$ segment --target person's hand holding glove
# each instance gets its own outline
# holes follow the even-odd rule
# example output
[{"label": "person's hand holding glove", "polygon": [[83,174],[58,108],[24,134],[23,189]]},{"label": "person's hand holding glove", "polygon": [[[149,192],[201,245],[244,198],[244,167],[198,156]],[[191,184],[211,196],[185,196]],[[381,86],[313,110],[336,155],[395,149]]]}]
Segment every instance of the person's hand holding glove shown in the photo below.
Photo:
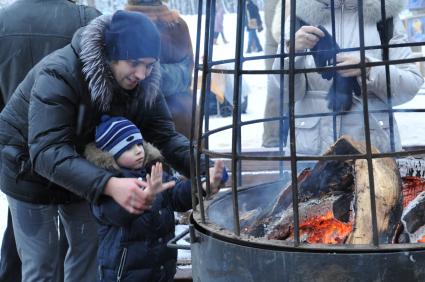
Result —
[{"label": "person's hand holding glove", "polygon": [[[355,55],[341,53],[337,55],[336,60],[337,62],[336,66],[342,66],[359,64],[360,62],[360,58]],[[352,69],[348,69],[338,70],[337,73],[343,77],[357,77],[361,75],[361,69],[359,68],[354,68]],[[366,73],[369,73],[370,68],[366,68]],[[367,58],[365,62],[368,62]]]},{"label": "person's hand holding glove", "polygon": [[[295,52],[301,52],[307,49],[311,49],[316,46],[320,39],[325,36],[325,33],[317,27],[313,26],[302,26],[295,34]],[[287,42],[288,51],[289,49],[289,42]]]}]

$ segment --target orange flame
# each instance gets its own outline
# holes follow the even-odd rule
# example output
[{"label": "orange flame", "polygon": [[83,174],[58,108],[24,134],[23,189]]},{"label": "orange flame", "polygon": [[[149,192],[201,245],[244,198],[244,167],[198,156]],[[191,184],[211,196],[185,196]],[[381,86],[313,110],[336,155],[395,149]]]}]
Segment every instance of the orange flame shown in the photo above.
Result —
[{"label": "orange flame", "polygon": [[319,216],[315,216],[305,221],[300,224],[300,238],[305,238],[304,240],[310,243],[335,244],[339,244],[343,243],[347,237],[351,232],[353,228],[353,224],[351,222],[347,223],[342,222],[334,218],[333,212],[329,211],[326,215]]}]

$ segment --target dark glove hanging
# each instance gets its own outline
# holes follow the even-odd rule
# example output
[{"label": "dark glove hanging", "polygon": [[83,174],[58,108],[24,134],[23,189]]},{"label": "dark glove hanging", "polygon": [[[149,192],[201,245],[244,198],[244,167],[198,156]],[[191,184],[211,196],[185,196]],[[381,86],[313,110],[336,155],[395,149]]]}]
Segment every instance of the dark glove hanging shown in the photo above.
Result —
[{"label": "dark glove hanging", "polygon": [[264,26],[260,25],[257,30],[258,32],[262,32],[263,31],[263,27]]},{"label": "dark glove hanging", "polygon": [[336,74],[333,81],[333,84],[329,90],[327,95],[328,103],[328,109],[336,111],[347,111],[351,109],[352,103],[352,93],[354,92],[356,96],[360,96],[361,90],[356,78],[357,77],[343,77],[338,74]]},{"label": "dark glove hanging", "polygon": [[[343,77],[334,70],[327,70],[322,72],[321,71],[321,76],[325,79],[329,80],[333,78],[333,84],[329,90],[327,96],[328,104],[328,108],[335,111],[347,111],[351,109],[352,103],[352,94],[353,92],[360,97],[361,91],[356,78],[354,77]],[[319,25],[318,28],[322,30],[325,34],[311,50],[313,53],[314,60],[317,67],[332,66],[334,58],[340,51],[340,49],[337,43],[333,44],[333,38],[325,28]]]}]

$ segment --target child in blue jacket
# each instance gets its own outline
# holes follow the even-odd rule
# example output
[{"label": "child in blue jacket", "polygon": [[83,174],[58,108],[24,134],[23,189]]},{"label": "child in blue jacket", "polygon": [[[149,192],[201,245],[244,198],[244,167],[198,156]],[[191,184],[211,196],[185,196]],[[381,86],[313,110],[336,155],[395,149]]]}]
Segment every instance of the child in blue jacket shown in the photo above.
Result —
[{"label": "child in blue jacket", "polygon": [[[117,172],[117,176],[141,178],[146,187],[140,187],[152,196],[152,206],[140,215],[131,214],[116,203],[112,198],[105,196],[100,200],[98,205],[92,205],[92,210],[99,224],[98,275],[98,281],[172,281],[176,271],[177,250],[166,247],[167,242],[174,237],[175,225],[174,211],[183,212],[192,208],[191,191],[191,181],[177,179],[162,171],[161,156],[158,150],[144,141],[139,129],[130,121],[121,117],[102,116],[102,121],[96,129],[96,146],[90,144],[86,149],[86,158],[97,165]],[[214,166],[211,170],[211,190],[217,192],[220,186],[227,177],[222,161],[216,161]]]}]

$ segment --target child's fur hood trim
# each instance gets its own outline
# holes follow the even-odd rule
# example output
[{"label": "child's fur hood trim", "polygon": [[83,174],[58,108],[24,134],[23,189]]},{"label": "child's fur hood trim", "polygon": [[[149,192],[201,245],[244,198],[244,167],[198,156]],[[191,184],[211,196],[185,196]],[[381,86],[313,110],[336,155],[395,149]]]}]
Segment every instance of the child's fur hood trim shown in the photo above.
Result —
[{"label": "child's fur hood trim", "polygon": [[[84,155],[87,160],[92,163],[100,167],[108,170],[119,171],[120,169],[118,165],[113,157],[109,152],[103,151],[96,147],[95,143],[89,143],[85,148]],[[144,166],[151,164],[157,161],[163,162],[163,157],[159,150],[150,143],[144,141],[143,146],[145,151],[145,155]]]}]

